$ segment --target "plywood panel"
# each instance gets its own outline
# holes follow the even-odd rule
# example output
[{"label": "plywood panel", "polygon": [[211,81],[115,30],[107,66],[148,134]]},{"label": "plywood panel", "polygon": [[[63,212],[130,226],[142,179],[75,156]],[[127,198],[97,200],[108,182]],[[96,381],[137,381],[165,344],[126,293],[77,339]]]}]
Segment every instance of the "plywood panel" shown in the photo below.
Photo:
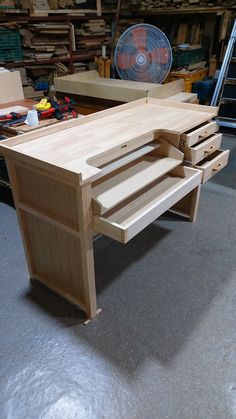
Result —
[{"label": "plywood panel", "polygon": [[22,86],[20,73],[19,71],[15,71],[13,72],[1,72],[0,75],[1,91],[0,100],[0,104],[2,103],[6,103],[24,99],[23,89]]}]

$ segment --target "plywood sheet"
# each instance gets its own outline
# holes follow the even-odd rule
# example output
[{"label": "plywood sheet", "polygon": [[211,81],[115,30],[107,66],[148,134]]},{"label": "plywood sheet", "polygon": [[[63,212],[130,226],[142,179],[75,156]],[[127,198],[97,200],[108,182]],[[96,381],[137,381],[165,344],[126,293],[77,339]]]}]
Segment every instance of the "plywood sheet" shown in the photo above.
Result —
[{"label": "plywood sheet", "polygon": [[0,100],[0,104],[24,99],[23,89],[22,86],[20,73],[19,71],[15,71],[13,72],[0,72],[0,81],[1,89]]}]

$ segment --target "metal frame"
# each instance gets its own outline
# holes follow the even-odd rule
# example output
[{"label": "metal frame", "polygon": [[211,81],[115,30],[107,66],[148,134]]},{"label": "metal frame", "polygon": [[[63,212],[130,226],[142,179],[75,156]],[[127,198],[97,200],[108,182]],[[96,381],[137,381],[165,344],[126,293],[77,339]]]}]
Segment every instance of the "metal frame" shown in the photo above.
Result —
[{"label": "metal frame", "polygon": [[211,103],[211,106],[215,106],[217,105],[219,101],[219,97],[221,92],[223,81],[228,70],[229,65],[232,57],[233,50],[236,37],[236,19],[235,19],[233,27],[229,41],[224,58],[223,62],[218,79]]}]

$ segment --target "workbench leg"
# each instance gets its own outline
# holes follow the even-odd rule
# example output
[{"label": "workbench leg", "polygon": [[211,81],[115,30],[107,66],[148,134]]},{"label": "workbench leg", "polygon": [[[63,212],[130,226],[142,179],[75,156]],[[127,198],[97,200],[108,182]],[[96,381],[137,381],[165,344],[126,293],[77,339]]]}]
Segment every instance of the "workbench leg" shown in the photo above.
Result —
[{"label": "workbench leg", "polygon": [[201,184],[192,191],[192,196],[190,208],[190,217],[189,217],[192,222],[195,222],[197,215],[199,205],[200,193],[201,189]]},{"label": "workbench leg", "polygon": [[94,267],[93,246],[92,237],[92,220],[93,222],[92,212],[91,189],[91,185],[85,185],[78,188],[77,193],[78,214],[80,235],[81,257],[82,269],[84,286],[85,294],[85,299],[86,313],[89,319],[91,319],[96,316],[97,312],[96,301],[95,276]]},{"label": "workbench leg", "polygon": [[169,211],[179,215],[187,218],[191,221],[194,222],[196,219],[199,203],[200,193],[201,189],[201,185],[199,185],[173,206]]}]

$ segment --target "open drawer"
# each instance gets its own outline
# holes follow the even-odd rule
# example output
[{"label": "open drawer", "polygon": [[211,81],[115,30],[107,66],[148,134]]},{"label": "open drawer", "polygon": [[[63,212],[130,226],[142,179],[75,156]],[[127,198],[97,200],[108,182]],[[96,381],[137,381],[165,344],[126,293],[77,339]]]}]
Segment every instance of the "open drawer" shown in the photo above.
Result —
[{"label": "open drawer", "polygon": [[223,168],[227,165],[229,156],[229,150],[218,150],[216,151],[194,166],[195,168],[203,170],[202,184],[203,183],[204,183],[217,173]]},{"label": "open drawer", "polygon": [[219,128],[216,122],[212,121],[197,128],[198,129],[190,130],[189,132],[182,134],[180,139],[183,145],[187,145],[189,147],[199,142],[208,137],[212,134],[218,132]]},{"label": "open drawer", "polygon": [[[165,140],[160,138],[156,147],[153,151],[138,158],[137,151],[130,153],[126,156],[119,159],[102,167],[104,175],[92,183],[93,213],[101,215],[107,212],[152,183],[152,182],[161,177],[182,163],[184,154],[174,147]],[[140,148],[139,154],[144,151]],[[122,162],[126,164],[121,166]],[[147,145],[143,148],[147,149]]]},{"label": "open drawer", "polygon": [[164,175],[145,188],[138,192],[137,194],[102,216],[94,215],[94,230],[99,233],[106,235],[120,242],[126,243],[152,222],[200,184],[202,176],[201,171],[181,165],[169,173]]},{"label": "open drawer", "polygon": [[215,151],[220,147],[222,139],[222,134],[215,134],[209,138],[189,147],[185,145],[180,147],[181,151],[183,151],[185,158],[193,164],[196,164]]}]

